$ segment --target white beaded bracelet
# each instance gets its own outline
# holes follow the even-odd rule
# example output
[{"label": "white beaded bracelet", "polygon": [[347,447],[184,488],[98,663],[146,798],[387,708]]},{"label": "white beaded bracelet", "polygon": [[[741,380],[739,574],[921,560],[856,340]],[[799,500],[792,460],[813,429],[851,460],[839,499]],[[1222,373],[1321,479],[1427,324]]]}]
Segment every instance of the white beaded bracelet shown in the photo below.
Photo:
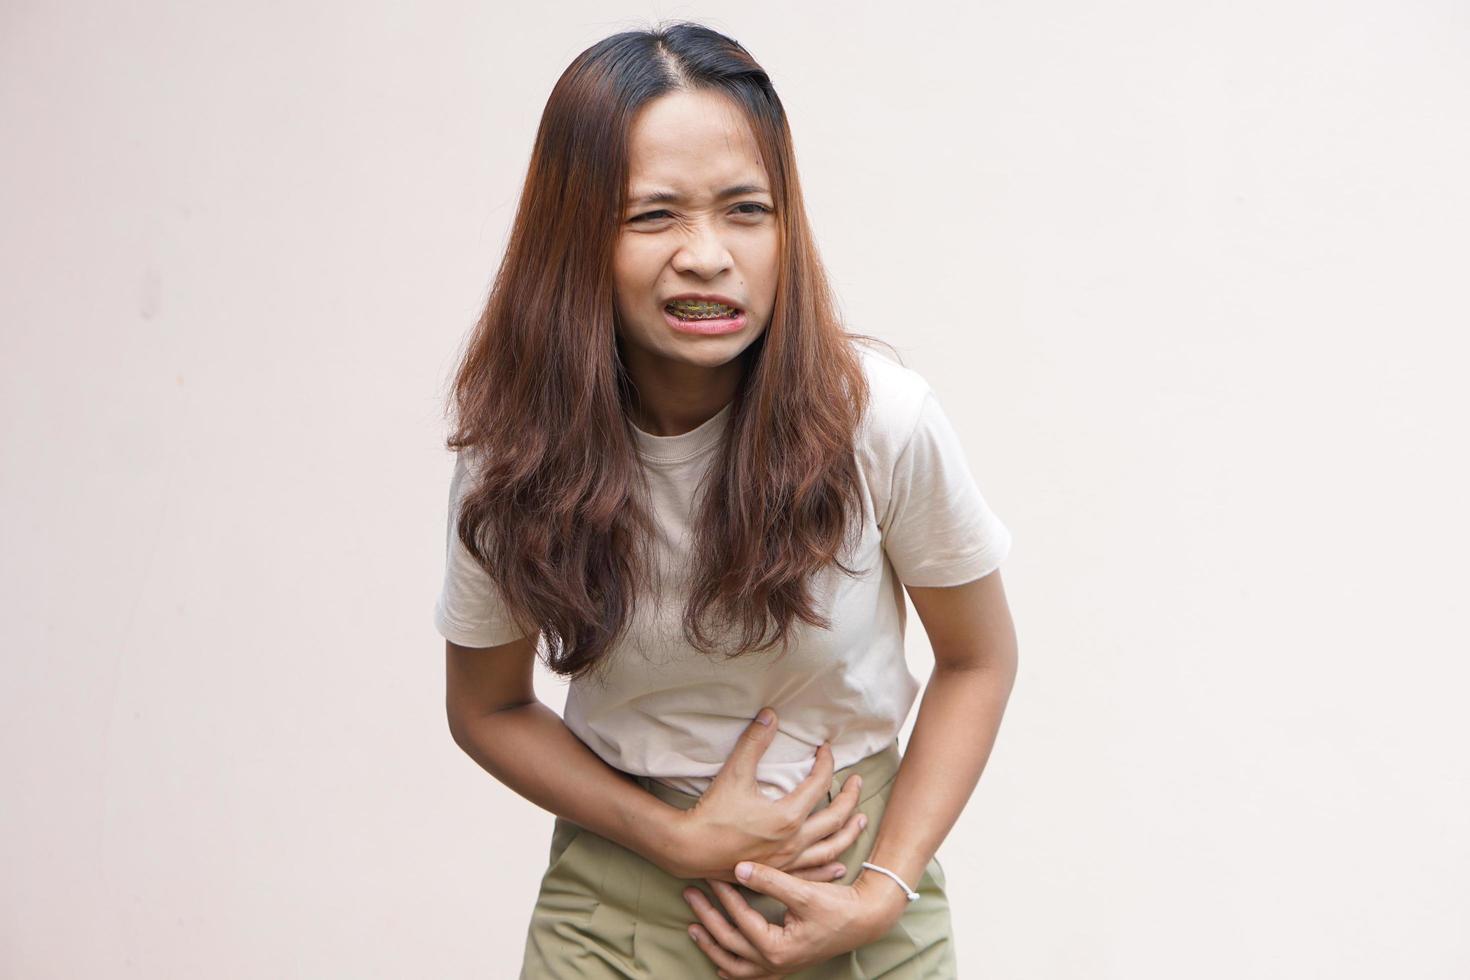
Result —
[{"label": "white beaded bracelet", "polygon": [[910,903],[921,898],[919,894],[908,887],[906,883],[896,874],[890,870],[865,861],[861,863],[862,867],[877,871],[889,877],[903,888],[907,899]]}]

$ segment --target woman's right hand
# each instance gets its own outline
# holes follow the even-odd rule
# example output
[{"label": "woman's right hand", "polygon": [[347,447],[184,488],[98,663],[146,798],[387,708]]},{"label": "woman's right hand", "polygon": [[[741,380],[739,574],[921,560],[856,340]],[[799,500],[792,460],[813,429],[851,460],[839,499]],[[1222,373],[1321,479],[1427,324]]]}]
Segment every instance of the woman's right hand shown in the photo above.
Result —
[{"label": "woman's right hand", "polygon": [[765,708],[770,724],[760,724],[760,715],[748,725],[728,758],[698,802],[677,819],[678,850],[682,853],[675,875],[687,878],[710,878],[734,882],[733,868],[741,860],[752,860],[809,880],[829,882],[847,873],[844,865],[834,859],[854,843],[866,823],[866,815],[855,813],[862,779],[854,773],[829,805],[815,813],[810,812],[826,797],[835,770],[830,746],[825,742],[818,748],[812,772],[787,795],[774,801],[760,792],[756,780],[757,763],[772,743],[776,729],[775,711]]}]

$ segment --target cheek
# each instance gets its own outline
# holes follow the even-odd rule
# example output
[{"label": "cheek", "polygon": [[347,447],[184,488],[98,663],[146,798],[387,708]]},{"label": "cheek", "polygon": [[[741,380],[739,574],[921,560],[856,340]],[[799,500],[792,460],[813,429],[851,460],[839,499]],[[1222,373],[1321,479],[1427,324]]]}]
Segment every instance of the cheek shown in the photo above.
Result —
[{"label": "cheek", "polygon": [[774,241],[763,257],[757,274],[765,304],[768,308],[774,301],[774,297],[779,276],[780,258],[778,245]]},{"label": "cheek", "polygon": [[614,286],[622,300],[633,304],[647,300],[657,285],[661,263],[659,257],[647,249],[639,249],[635,247],[620,247],[614,258],[613,267]]},{"label": "cheek", "polygon": [[759,257],[758,266],[766,277],[774,281],[780,261],[780,245],[779,238],[773,226],[767,235],[763,236],[758,243],[756,253]]},{"label": "cheek", "polygon": [[614,264],[630,268],[642,268],[659,262],[662,254],[669,247],[659,239],[663,236],[641,233],[627,232],[620,236],[614,250]]}]

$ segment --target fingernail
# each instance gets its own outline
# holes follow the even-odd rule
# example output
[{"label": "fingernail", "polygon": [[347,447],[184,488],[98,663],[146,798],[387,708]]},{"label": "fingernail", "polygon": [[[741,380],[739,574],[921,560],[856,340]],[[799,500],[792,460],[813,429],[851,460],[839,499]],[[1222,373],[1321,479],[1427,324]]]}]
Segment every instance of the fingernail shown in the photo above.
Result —
[{"label": "fingernail", "polygon": [[692,927],[687,931],[691,939],[697,941],[698,939],[698,935],[697,930]]},{"label": "fingernail", "polygon": [[763,725],[769,726],[772,720],[773,714],[769,708],[764,708],[757,716],[756,720]]},{"label": "fingernail", "polygon": [[865,829],[868,823],[866,815],[860,815],[858,819],[858,826],[860,830]]},{"label": "fingernail", "polygon": [[862,784],[862,780],[861,776],[854,776],[855,783],[858,790],[861,790]]},{"label": "fingernail", "polygon": [[750,862],[741,862],[736,865],[735,871],[738,878],[743,881],[748,881],[752,874],[753,868]]},{"label": "fingernail", "polygon": [[846,871],[845,867],[836,869],[832,877],[835,879],[840,879],[845,875]]}]

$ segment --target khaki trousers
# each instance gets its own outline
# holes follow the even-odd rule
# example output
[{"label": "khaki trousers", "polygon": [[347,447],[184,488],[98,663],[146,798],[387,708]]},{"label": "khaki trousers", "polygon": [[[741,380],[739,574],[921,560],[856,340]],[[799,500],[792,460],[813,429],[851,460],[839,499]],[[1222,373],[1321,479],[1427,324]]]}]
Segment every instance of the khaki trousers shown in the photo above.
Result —
[{"label": "khaki trousers", "polygon": [[[520,980],[605,980],[610,977],[667,980],[716,977],[716,966],[690,938],[686,929],[698,919],[680,893],[691,885],[700,888],[718,909],[722,905],[705,880],[675,878],[638,854],[558,816],[554,825],[548,863],[528,928]],[[798,980],[943,980],[956,977],[954,941],[942,867],[933,859],[919,881],[909,883],[920,895],[887,933],[867,945],[790,975]],[[826,797],[812,812],[829,805],[850,773],[859,773],[864,780],[858,810],[868,815],[868,825],[838,860],[849,868],[841,882],[852,883],[870,853],[901,758],[897,739],[883,750],[835,772]],[[776,899],[736,884],[741,895],[770,921],[781,923],[786,907]],[[686,810],[698,799],[645,777],[636,777],[639,783],[662,800]]]}]

